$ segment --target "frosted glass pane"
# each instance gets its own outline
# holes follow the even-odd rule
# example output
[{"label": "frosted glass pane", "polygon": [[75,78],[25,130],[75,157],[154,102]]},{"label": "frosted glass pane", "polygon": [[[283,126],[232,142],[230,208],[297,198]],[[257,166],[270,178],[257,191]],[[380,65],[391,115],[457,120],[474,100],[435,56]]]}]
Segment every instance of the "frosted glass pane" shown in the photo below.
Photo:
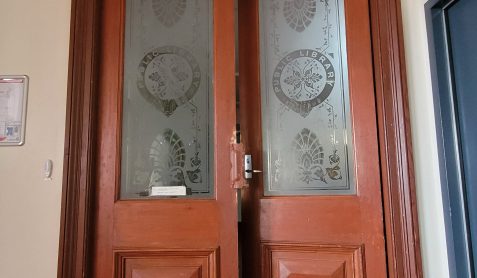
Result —
[{"label": "frosted glass pane", "polygon": [[205,198],[214,196],[213,175],[213,152],[212,41],[212,0],[126,0],[126,11],[124,61],[123,122],[122,139],[121,198],[125,199],[158,196],[191,196]]},{"label": "frosted glass pane", "polygon": [[352,172],[352,146],[349,107],[349,101],[343,0],[260,0],[262,105],[264,165],[265,171],[265,195],[355,194]]}]

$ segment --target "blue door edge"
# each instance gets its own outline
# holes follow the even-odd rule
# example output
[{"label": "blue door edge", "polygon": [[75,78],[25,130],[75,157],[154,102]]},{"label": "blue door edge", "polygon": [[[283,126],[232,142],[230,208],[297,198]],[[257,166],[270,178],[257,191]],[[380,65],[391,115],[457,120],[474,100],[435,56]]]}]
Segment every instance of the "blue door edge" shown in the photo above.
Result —
[{"label": "blue door edge", "polygon": [[458,138],[458,127],[455,121],[455,102],[453,93],[451,57],[449,53],[448,33],[446,24],[446,9],[459,0],[429,0],[424,4],[425,11],[429,52],[435,119],[442,197],[448,259],[450,278],[471,278],[475,275],[472,262],[472,249],[469,230],[467,206],[466,202],[465,187],[460,174],[462,168]]}]

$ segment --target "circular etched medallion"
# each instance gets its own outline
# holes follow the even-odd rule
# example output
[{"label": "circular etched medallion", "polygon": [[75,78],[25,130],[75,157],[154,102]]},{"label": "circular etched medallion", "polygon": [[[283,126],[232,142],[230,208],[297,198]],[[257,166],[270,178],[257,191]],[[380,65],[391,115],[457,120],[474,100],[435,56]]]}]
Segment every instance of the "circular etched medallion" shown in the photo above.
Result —
[{"label": "circular etched medallion", "polygon": [[155,49],[145,55],[138,68],[139,74],[137,85],[142,95],[149,101],[155,104],[155,106],[168,116],[172,115],[176,108],[192,99],[200,86],[201,74],[199,65],[191,53],[184,49],[174,46],[163,46]]},{"label": "circular etched medallion", "polygon": [[315,50],[307,49],[292,51],[278,63],[273,74],[272,85],[275,93],[279,100],[292,110],[300,114],[301,116],[306,117],[314,107],[318,105],[328,98],[332,91],[335,83],[335,73],[334,68],[330,60],[323,54]]}]

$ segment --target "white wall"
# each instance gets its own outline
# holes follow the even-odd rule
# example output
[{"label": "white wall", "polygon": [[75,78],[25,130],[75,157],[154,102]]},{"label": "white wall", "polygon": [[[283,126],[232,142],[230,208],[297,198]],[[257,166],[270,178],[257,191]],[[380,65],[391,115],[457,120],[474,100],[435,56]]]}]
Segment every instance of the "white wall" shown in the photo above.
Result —
[{"label": "white wall", "polygon": [[[27,74],[30,78],[30,86],[28,102],[26,141],[25,145],[20,147],[0,147],[0,278],[24,278],[28,277],[43,278],[56,277],[61,197],[61,186],[65,120],[69,31],[70,0],[0,0],[0,75],[13,74]],[[45,159],[53,159],[54,169],[52,181],[45,181],[42,176],[42,168]]]},{"label": "white wall", "polygon": [[434,278],[449,277],[446,243],[439,171],[432,90],[424,6],[427,0],[402,0],[403,21],[410,107],[416,179],[420,231],[424,273],[426,278]]}]

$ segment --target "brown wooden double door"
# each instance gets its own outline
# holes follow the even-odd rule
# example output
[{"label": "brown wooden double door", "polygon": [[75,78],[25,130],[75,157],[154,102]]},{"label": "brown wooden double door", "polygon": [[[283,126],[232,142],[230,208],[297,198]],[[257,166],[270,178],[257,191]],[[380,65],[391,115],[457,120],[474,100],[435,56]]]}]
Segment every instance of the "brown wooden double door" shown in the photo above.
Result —
[{"label": "brown wooden double door", "polygon": [[[252,158],[255,167],[266,171],[267,154],[264,150],[264,129],[271,128],[265,121],[263,112],[268,108],[263,96],[267,81],[260,62],[267,50],[259,37],[269,34],[259,28],[264,21],[259,11],[267,7],[256,0],[240,0],[236,6],[233,0],[210,1],[210,56],[208,60],[210,80],[196,71],[193,42],[187,47],[145,45],[144,58],[133,65],[139,77],[134,76],[132,85],[124,81],[129,63],[125,57],[131,40],[141,40],[128,34],[129,21],[137,20],[139,28],[149,28],[151,23],[130,14],[134,11],[123,0],[105,0],[102,6],[99,93],[96,162],[97,160],[92,277],[111,277],[186,277],[238,277],[240,271],[243,277],[359,277],[382,278],[387,276],[381,188],[368,0],[345,0],[341,12],[346,49],[347,58],[341,60],[334,56],[300,52],[284,51],[283,61],[290,61],[294,52],[297,56],[295,66],[311,61],[322,68],[312,78],[328,77],[326,82],[309,85],[308,91],[322,93],[334,82],[326,63],[334,58],[348,65],[341,68],[349,94],[347,114],[349,132],[343,135],[348,141],[348,190],[343,194],[337,191],[290,192],[275,194],[267,189],[272,172],[254,174],[247,187],[239,191],[235,188],[241,179],[241,153],[236,154],[236,122],[241,124],[241,143]],[[150,91],[147,99],[151,107],[166,115],[164,119],[172,121],[183,103],[190,103],[194,96],[186,95],[192,89],[200,90],[205,83],[209,84],[209,127],[208,182],[214,186],[209,195],[191,194],[188,188],[187,197],[153,197],[139,193],[133,199],[124,194],[124,183],[141,182],[141,172],[132,180],[123,177],[125,171],[129,140],[146,140],[147,135],[137,134],[136,139],[126,138],[124,121],[131,100],[123,93],[129,86]],[[320,20],[320,10],[329,0],[268,0],[278,14],[283,14],[291,30],[300,34],[315,21]],[[145,0],[129,2],[139,5],[150,4],[150,11],[164,28],[181,23],[188,10],[204,0]],[[200,159],[189,158],[185,150],[177,159],[169,157],[168,168],[174,163],[174,186],[179,187],[187,181],[198,183],[198,176],[187,165],[197,166]],[[312,172],[325,188],[346,174],[343,168],[325,167],[324,158],[337,163],[337,158],[319,147],[319,165],[325,172]],[[304,69],[302,75],[280,80],[292,87],[283,94],[294,102],[312,99],[289,94],[312,79]],[[168,129],[150,145],[156,147],[167,141],[187,150],[187,142],[179,143],[180,132],[172,133]],[[170,89],[185,95],[178,97],[160,89],[172,85],[159,78],[174,74],[183,86]],[[151,170],[144,179],[151,188],[161,187],[163,182],[151,178],[155,172]],[[321,107],[305,106],[299,119],[312,119],[313,112]],[[165,167],[154,159],[158,154],[148,150],[148,161],[155,167]],[[140,82],[141,78],[155,79],[159,87]],[[280,103],[286,113],[294,113],[294,108],[285,102]],[[182,72],[174,71],[173,66],[188,65],[189,69]],[[302,128],[300,135],[313,138],[312,131]],[[239,94],[240,110],[237,114],[236,93]],[[141,118],[127,128],[143,124]],[[156,72],[148,72],[148,65],[157,67]],[[202,85],[193,86],[196,77]],[[206,171],[202,171],[201,181],[205,180]],[[240,76],[236,87],[236,72]],[[165,72],[165,64],[172,66]]]}]

